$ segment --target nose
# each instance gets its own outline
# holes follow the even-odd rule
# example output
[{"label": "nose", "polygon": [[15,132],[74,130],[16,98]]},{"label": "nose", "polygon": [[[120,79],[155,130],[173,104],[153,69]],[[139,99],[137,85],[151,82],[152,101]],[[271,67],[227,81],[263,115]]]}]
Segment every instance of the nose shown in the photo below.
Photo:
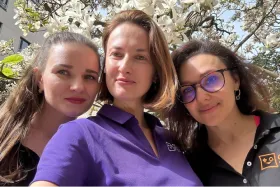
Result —
[{"label": "nose", "polygon": [[131,59],[127,56],[126,57],[119,61],[119,72],[125,74],[130,74],[132,69],[131,65],[132,65]]},{"label": "nose", "polygon": [[202,103],[206,103],[204,102],[210,100],[210,93],[209,93],[206,91],[202,89],[200,85],[196,85],[196,98],[197,102]]},{"label": "nose", "polygon": [[84,91],[85,89],[85,83],[83,78],[81,77],[77,78],[79,77],[74,78],[71,82],[70,89],[72,91],[74,91],[80,93]]}]

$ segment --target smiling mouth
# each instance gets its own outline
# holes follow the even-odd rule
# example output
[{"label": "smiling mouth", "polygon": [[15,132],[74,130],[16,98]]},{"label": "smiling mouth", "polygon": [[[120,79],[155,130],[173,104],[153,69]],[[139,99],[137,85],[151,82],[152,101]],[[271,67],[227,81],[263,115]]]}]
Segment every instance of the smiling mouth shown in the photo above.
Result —
[{"label": "smiling mouth", "polygon": [[87,99],[79,98],[66,98],[64,99],[73,104],[81,104],[85,102],[86,100]]},{"label": "smiling mouth", "polygon": [[123,79],[118,79],[115,81],[121,84],[134,84],[135,82],[131,80]]},{"label": "smiling mouth", "polygon": [[202,109],[198,110],[203,113],[204,112],[209,112],[216,108],[219,104],[217,104],[213,106],[208,108]]}]

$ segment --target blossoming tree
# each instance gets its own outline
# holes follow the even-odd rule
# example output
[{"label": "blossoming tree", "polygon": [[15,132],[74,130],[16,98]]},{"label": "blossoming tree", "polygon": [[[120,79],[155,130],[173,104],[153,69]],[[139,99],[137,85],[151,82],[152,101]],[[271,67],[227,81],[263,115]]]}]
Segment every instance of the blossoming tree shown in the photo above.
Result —
[{"label": "blossoming tree", "polygon": [[[175,49],[180,44],[194,38],[203,38],[217,41],[237,52],[244,57],[251,59],[261,53],[265,54],[274,50],[279,52],[280,44],[280,0],[104,0],[43,0],[39,3],[33,3],[27,0],[16,0],[15,7],[15,15],[16,23],[25,35],[31,32],[45,32],[45,37],[53,33],[66,30],[83,34],[89,38],[101,48],[101,37],[105,23],[109,20],[117,13],[123,10],[132,9],[137,9],[142,10],[152,17],[162,29],[170,46],[171,51]],[[13,52],[13,45],[12,41],[0,41],[0,53],[3,55],[10,55],[0,62],[0,77],[15,79],[20,77],[22,70],[32,59],[39,45],[31,45],[20,53]],[[279,79],[279,69],[275,71],[267,70],[262,64],[258,63],[261,72],[265,72],[269,74],[272,82]]]}]

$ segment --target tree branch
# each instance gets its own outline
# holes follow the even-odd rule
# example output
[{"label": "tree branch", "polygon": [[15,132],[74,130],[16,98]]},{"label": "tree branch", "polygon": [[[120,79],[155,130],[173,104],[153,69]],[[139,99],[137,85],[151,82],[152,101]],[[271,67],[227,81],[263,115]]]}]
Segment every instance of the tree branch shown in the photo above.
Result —
[{"label": "tree branch", "polygon": [[255,65],[254,65],[256,68],[262,72],[264,72],[273,78],[275,78],[275,79],[279,77],[279,75],[278,74],[268,70],[259,66]]},{"label": "tree branch", "polygon": [[278,0],[276,0],[276,1],[269,12],[265,15],[254,30],[249,34],[238,44],[234,50],[234,52],[237,52],[240,47],[253,35],[254,35],[254,34],[261,26],[266,18],[272,11],[275,7],[278,2]]}]

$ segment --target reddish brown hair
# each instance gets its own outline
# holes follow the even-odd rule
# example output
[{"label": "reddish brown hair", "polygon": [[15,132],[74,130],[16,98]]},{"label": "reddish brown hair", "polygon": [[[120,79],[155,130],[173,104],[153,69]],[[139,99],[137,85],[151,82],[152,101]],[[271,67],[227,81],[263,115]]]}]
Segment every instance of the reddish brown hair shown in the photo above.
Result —
[{"label": "reddish brown hair", "polygon": [[[167,42],[163,33],[157,24],[153,21],[151,17],[139,10],[128,10],[119,13],[108,23],[104,30],[103,37],[103,47],[106,55],[107,43],[110,35],[116,27],[124,23],[130,23],[135,24],[147,31],[149,38],[149,46],[151,58],[156,71],[157,82],[153,84],[150,89],[147,93],[144,99],[144,104],[146,104],[150,109],[157,110],[171,107],[175,101],[175,97],[177,86],[177,79],[175,69],[173,65],[168,46]],[[113,103],[113,97],[110,93],[107,87],[105,76],[107,75],[102,72],[101,83],[101,90],[98,99],[107,103]],[[105,62],[103,68],[103,70],[105,66]]]}]

